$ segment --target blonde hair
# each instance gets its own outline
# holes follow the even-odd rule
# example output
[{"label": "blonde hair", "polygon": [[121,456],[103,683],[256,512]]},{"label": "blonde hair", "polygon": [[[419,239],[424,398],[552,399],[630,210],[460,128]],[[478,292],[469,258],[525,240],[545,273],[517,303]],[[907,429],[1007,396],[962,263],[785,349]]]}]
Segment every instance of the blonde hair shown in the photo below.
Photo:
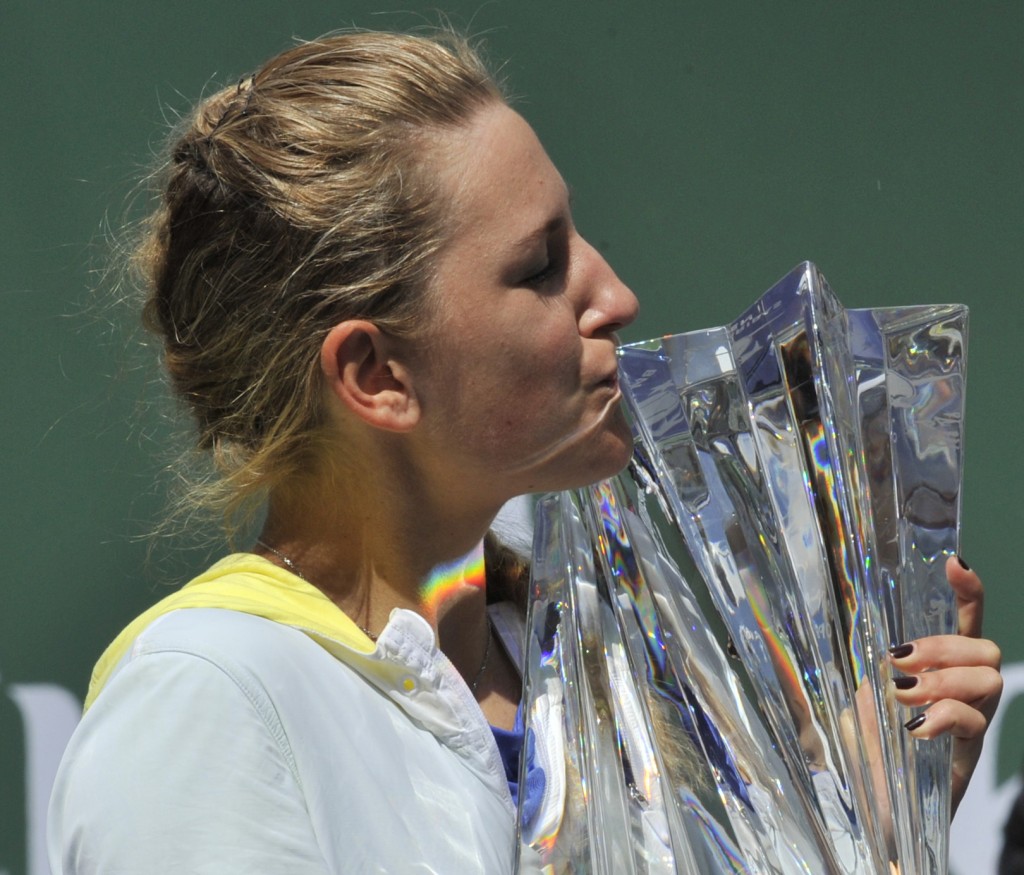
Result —
[{"label": "blonde hair", "polygon": [[159,178],[161,197],[134,260],[147,294],[143,323],[161,338],[169,380],[198,425],[198,448],[212,452],[215,476],[187,484],[185,503],[191,508],[217,512],[231,536],[275,486],[304,471],[315,461],[324,419],[320,390],[319,349],[327,330],[344,319],[363,318],[396,335],[411,336],[424,316],[432,261],[449,231],[445,198],[432,182],[426,145],[429,134],[466,125],[483,106],[503,100],[502,91],[467,41],[450,33],[427,36],[351,31],[303,43],[274,57],[252,75],[201,102],[179,129]]}]

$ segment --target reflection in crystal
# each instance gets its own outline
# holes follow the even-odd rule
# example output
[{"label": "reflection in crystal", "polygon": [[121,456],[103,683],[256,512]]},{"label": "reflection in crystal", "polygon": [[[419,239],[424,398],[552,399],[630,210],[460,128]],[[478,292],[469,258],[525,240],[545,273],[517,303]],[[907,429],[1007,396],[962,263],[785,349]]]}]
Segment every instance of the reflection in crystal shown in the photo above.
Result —
[{"label": "reflection in crystal", "polygon": [[[962,460],[966,311],[961,307],[931,306],[850,312],[851,342],[860,386],[861,434],[866,451],[884,448],[885,456],[866,464],[878,557],[874,583],[877,605],[872,624],[879,648],[956,628],[955,605],[945,579],[945,559],[956,552],[959,521],[959,488]],[[917,836],[944,836],[949,818],[948,771],[950,741],[921,742],[908,737],[900,725],[907,717],[890,698],[876,694],[876,706],[882,716],[886,765],[894,811],[903,859],[913,860],[917,872],[946,871],[946,842],[916,841]],[[880,676],[888,679],[888,663],[882,660]],[[879,411],[882,395],[890,408],[884,414]]]},{"label": "reflection in crystal", "polygon": [[[844,311],[812,264],[799,267],[728,327],[663,338],[621,349],[621,376],[638,440],[631,473],[579,493],[548,498],[539,509],[524,707],[544,765],[556,771],[553,800],[532,823],[520,823],[520,871],[848,873],[938,873],[945,872],[949,745],[917,743],[901,730],[907,715],[892,698],[888,646],[956,627],[942,560],[957,549],[962,452],[965,310],[956,306]],[[692,592],[687,581],[702,580],[707,592]]]},{"label": "reflection in crystal", "polygon": [[[556,495],[539,506],[537,544],[547,560],[536,565],[529,625],[527,686],[524,695],[527,729],[539,741],[538,760],[545,770],[556,769],[556,801],[530,823],[520,822],[520,871],[550,871],[728,873],[810,873],[839,871],[821,855],[822,836],[804,816],[771,741],[716,644],[676,568],[638,517],[622,510],[624,495],[608,482],[576,497]],[[602,747],[600,725],[581,729],[587,698],[598,723],[615,728],[618,748]],[[583,543],[599,547],[597,576],[590,576],[590,560],[577,553],[575,562],[563,562]],[[566,655],[566,642],[578,642],[574,655]],[[572,806],[573,798],[583,799],[585,814]],[[601,835],[600,843],[587,843],[586,835]]]}]

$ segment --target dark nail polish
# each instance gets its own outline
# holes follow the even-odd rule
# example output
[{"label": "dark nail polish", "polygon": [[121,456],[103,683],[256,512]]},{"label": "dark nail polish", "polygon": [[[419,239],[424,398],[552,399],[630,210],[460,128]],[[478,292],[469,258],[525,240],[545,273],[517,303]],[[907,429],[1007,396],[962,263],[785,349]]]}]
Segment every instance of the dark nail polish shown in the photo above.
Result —
[{"label": "dark nail polish", "polygon": [[961,567],[965,570],[970,571],[970,567],[968,564],[961,556],[957,555],[957,560]]},{"label": "dark nail polish", "polygon": [[901,644],[891,647],[889,652],[892,657],[896,659],[901,659],[909,656],[913,652],[914,646],[911,642],[906,644]]},{"label": "dark nail polish", "polygon": [[912,731],[917,729],[925,723],[926,716],[925,714],[920,714],[908,721],[904,724],[906,731]]},{"label": "dark nail polish", "polygon": [[918,682],[918,678],[915,676],[901,676],[893,679],[893,683],[896,688],[900,690],[908,690],[914,688]]}]

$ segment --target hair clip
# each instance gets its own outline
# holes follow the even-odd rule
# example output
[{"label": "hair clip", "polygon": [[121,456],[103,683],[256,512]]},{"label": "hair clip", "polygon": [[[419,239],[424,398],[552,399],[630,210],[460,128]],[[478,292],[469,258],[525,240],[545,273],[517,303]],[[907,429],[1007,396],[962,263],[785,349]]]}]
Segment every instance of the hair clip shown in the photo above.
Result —
[{"label": "hair clip", "polygon": [[245,100],[239,113],[239,117],[246,117],[248,114],[254,90],[255,78],[255,73],[251,73],[239,79],[236,90],[236,95],[241,95],[244,86],[247,90]]},{"label": "hair clip", "polygon": [[248,116],[254,88],[255,72],[240,78],[237,83],[235,95],[228,102],[219,118],[206,137],[207,141],[212,141],[212,137],[225,122],[234,109],[239,98],[243,92],[243,88],[247,88],[245,100],[238,112],[238,117],[243,118]]}]

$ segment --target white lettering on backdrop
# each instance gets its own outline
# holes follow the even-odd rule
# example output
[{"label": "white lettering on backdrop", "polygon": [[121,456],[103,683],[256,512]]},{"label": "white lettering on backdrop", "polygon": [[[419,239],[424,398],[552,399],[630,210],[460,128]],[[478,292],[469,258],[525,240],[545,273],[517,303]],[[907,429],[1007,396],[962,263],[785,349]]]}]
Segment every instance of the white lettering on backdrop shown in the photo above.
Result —
[{"label": "white lettering on backdrop", "polygon": [[54,684],[11,684],[6,693],[19,709],[24,731],[25,749],[26,875],[50,875],[46,849],[46,815],[52,787],[60,760],[69,739],[81,716],[81,703],[71,692]]}]

